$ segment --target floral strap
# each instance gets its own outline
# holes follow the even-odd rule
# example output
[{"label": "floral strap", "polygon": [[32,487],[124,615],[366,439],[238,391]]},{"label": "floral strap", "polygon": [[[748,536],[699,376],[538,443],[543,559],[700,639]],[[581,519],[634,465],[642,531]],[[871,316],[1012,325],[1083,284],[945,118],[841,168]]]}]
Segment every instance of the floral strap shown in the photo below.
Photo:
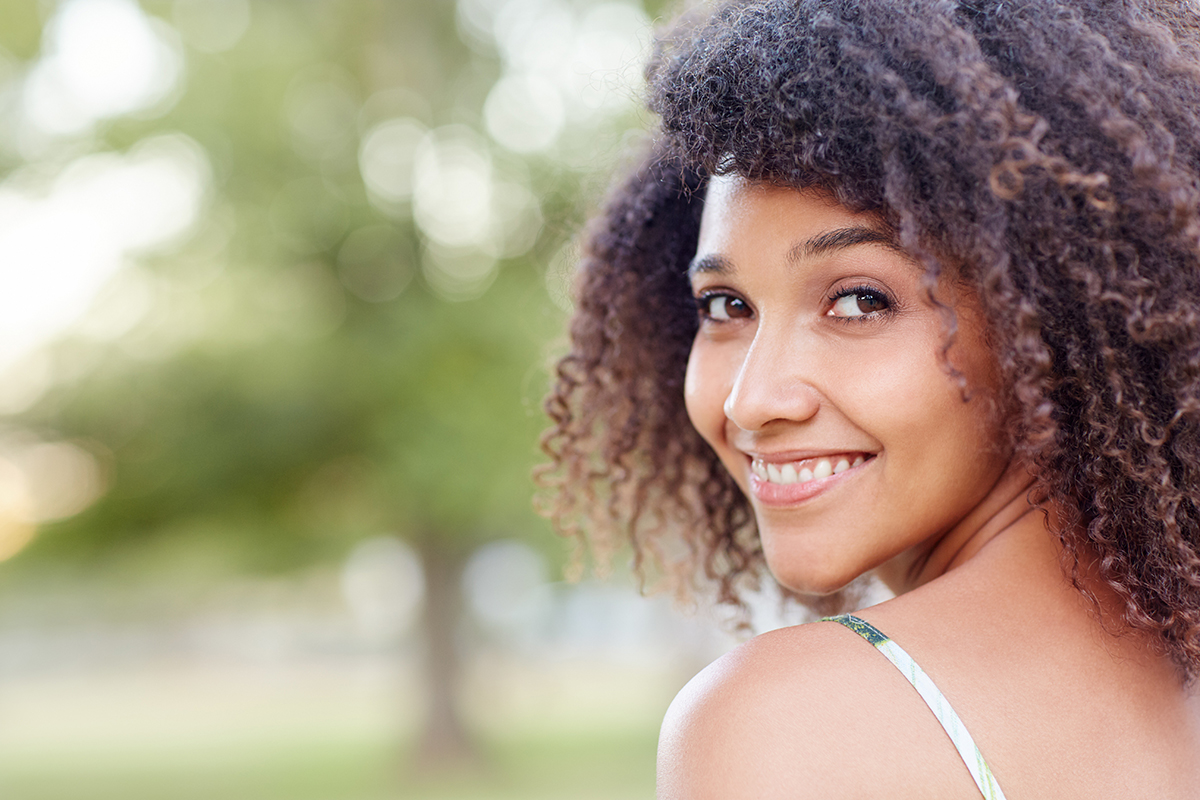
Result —
[{"label": "floral strap", "polygon": [[822,621],[837,622],[858,634],[883,654],[907,679],[915,688],[932,711],[961,756],[982,794],[986,800],[1006,800],[993,774],[963,723],[946,698],[929,677],[900,646],[868,622],[847,613],[834,617],[825,617]]}]

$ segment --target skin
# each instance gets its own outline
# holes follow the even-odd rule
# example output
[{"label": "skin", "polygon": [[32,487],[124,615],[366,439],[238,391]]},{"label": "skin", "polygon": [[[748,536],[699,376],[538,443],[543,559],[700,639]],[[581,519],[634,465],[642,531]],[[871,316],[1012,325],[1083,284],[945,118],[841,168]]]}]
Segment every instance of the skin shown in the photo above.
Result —
[{"label": "skin", "polygon": [[[1101,598],[1101,608],[1092,608],[1064,577],[1057,541],[1047,533],[1047,513],[1028,504],[1029,472],[1005,450],[995,399],[1001,388],[971,292],[945,279],[935,287],[936,299],[954,309],[959,327],[944,359],[945,317],[929,301],[921,267],[904,254],[873,217],[851,213],[828,197],[728,176],[710,182],[691,281],[702,315],[684,386],[689,417],[752,502],[769,567],[781,584],[805,594],[831,592],[874,570],[899,596],[859,614],[901,643],[953,703],[1009,797],[1192,797],[1200,779],[1200,705],[1168,660],[1118,624],[1120,606],[1083,562],[1081,577]],[[933,716],[910,685],[880,654],[847,629],[828,623],[789,628],[757,637],[707,668],[681,691],[664,720],[659,751],[659,798],[980,797],[969,774]],[[781,464],[862,457],[862,464],[800,489],[767,486],[755,475],[754,462]],[[967,393],[947,370],[946,359],[966,380]]]},{"label": "skin", "polygon": [[[831,593],[870,569],[881,568],[896,592],[928,579],[954,552],[971,547],[970,537],[955,529],[1003,480],[1006,499],[1029,479],[1018,471],[1006,476],[1010,457],[1001,446],[992,404],[983,399],[996,391],[993,361],[978,316],[966,303],[958,302],[959,330],[948,359],[978,391],[975,400],[965,403],[962,388],[950,378],[939,351],[946,334],[944,316],[927,301],[922,268],[888,241],[860,241],[881,230],[871,217],[851,214],[825,197],[728,177],[712,181],[691,276],[694,295],[708,305],[689,359],[685,395],[690,418],[752,502],[769,564],[782,584],[802,593]],[[751,488],[750,461],[757,456],[780,464],[804,456],[844,457],[852,461],[861,454],[867,462],[841,476],[819,495],[798,504],[768,504]],[[821,248],[812,245],[833,236],[843,244]]]}]

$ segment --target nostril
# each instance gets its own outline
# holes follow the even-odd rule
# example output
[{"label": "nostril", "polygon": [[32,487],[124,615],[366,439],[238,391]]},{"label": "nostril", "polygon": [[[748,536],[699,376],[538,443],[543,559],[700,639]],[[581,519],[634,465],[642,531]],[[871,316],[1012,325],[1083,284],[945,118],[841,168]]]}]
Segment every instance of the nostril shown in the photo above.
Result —
[{"label": "nostril", "polygon": [[725,419],[745,431],[757,431],[774,422],[800,422],[810,420],[817,414],[821,404],[821,397],[808,385],[788,385],[782,381],[749,386],[740,383],[733,388],[723,402],[722,408]]}]

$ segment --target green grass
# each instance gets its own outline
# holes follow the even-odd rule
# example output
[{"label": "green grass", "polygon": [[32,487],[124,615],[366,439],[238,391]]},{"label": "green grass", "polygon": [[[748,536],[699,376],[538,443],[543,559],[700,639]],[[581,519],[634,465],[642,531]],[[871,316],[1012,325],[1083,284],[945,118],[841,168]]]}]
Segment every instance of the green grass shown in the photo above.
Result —
[{"label": "green grass", "polygon": [[629,800],[652,797],[656,730],[555,735],[549,733],[483,741],[478,765],[432,774],[418,770],[403,748],[378,741],[289,743],[275,747],[258,744],[253,751],[192,751],[170,756],[141,757],[134,752],[98,757],[73,756],[12,759],[0,755],[0,796],[7,800],[400,800],[566,800]]}]

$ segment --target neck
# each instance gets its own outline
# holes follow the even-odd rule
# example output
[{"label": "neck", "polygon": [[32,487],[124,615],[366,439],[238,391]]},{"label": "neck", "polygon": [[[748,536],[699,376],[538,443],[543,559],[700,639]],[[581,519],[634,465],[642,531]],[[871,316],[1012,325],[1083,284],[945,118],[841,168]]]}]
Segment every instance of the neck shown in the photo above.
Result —
[{"label": "neck", "polygon": [[976,555],[990,542],[1013,528],[1034,524],[1043,528],[1043,512],[1026,498],[1035,481],[1023,464],[1013,461],[1006,469],[978,505],[952,528],[917,547],[903,553],[877,569],[877,575],[895,594],[901,594],[928,582],[965,563]]}]

